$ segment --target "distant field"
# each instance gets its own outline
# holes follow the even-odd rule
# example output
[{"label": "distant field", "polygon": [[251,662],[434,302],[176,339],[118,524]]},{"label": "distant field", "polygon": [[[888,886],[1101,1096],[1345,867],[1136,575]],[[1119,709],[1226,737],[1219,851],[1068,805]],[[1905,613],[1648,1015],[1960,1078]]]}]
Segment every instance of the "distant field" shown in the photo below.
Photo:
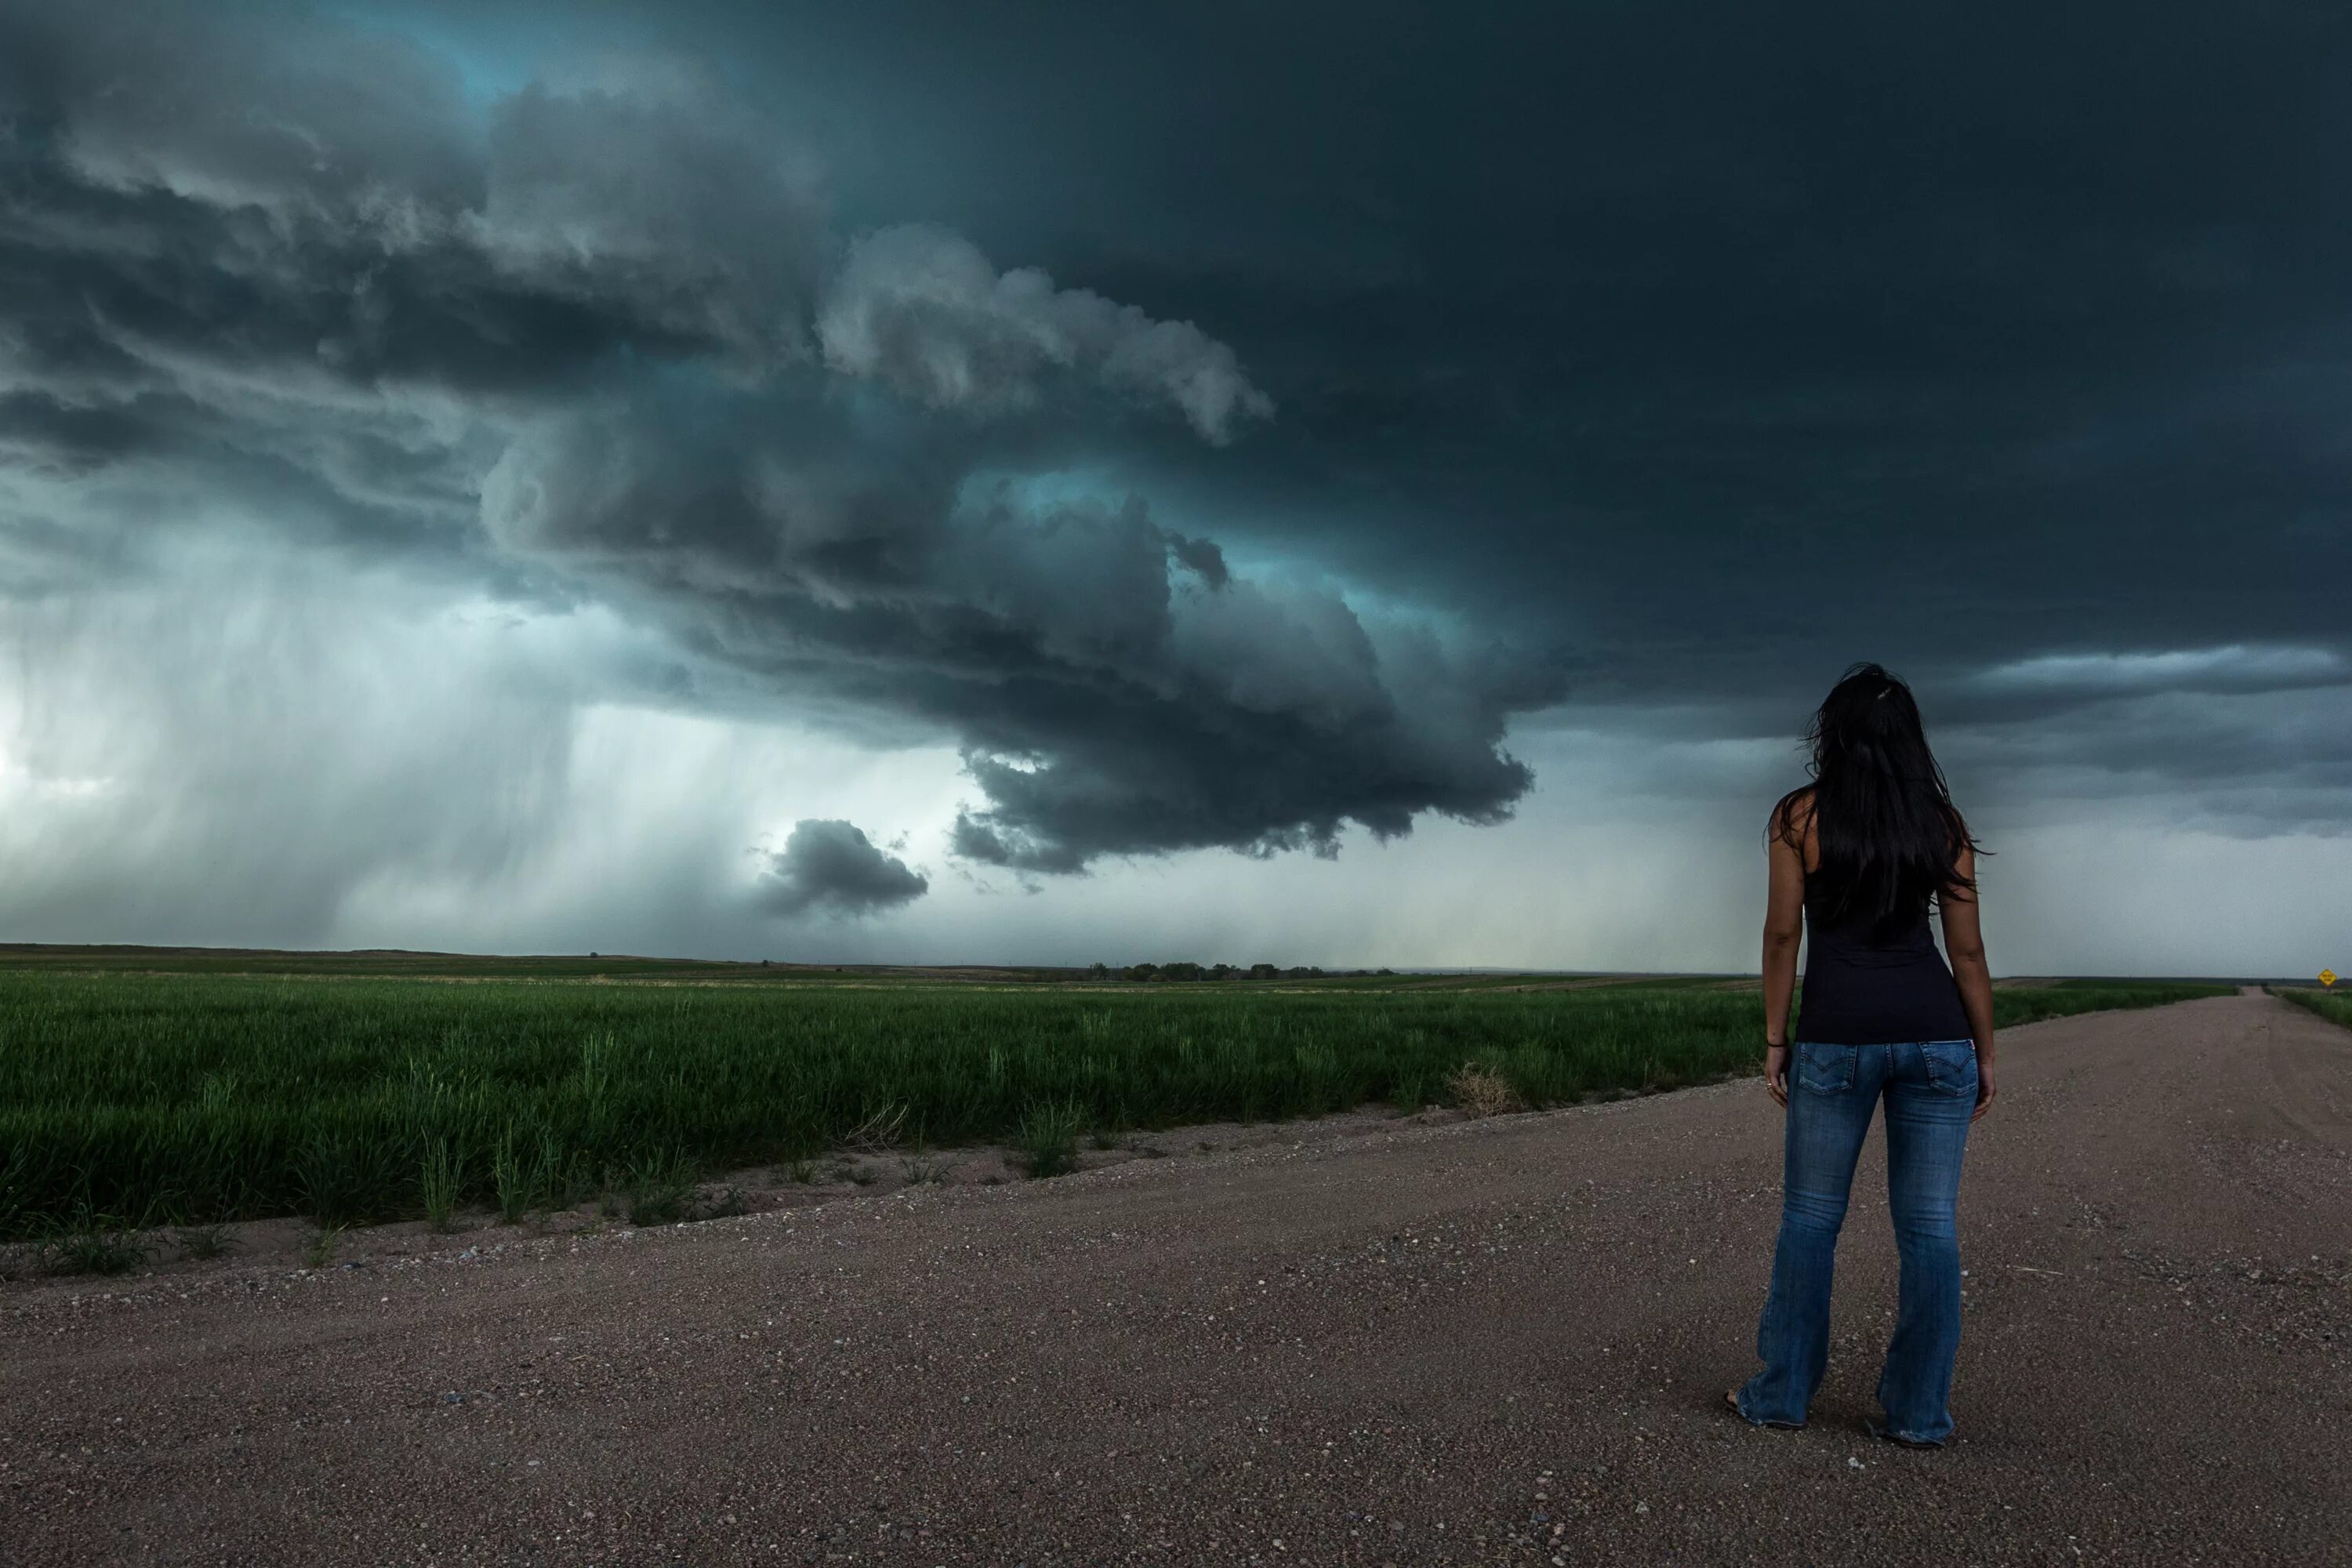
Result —
[{"label": "distant field", "polygon": [[2283,990],[2280,994],[2289,1000],[2338,1025],[2352,1028],[2352,994],[2341,989],[2332,991],[2297,988]]},{"label": "distant field", "polygon": [[1076,981],[1083,970],[976,966],[950,969],[918,969],[896,966],[771,963],[614,955],[477,955],[387,950],[335,952],[0,944],[0,972],[190,974],[251,974],[410,977],[453,979],[598,979],[819,984],[893,980],[1038,983]]},{"label": "distant field", "polygon": [[[445,961],[355,975],[266,962],[310,955],[194,955],[179,973],[142,953],[134,967],[0,965],[0,1237],[32,1235],[74,1213],[153,1225],[306,1214],[333,1224],[421,1214],[430,1183],[468,1203],[555,1204],[627,1183],[647,1170],[706,1172],[814,1154],[879,1116],[895,1117],[900,1139],[939,1144],[1007,1138],[1041,1119],[1101,1131],[1295,1117],[1378,1101],[1408,1109],[1447,1098],[1449,1077],[1467,1063],[1498,1076],[1531,1105],[1698,1082],[1753,1068],[1759,1055],[1758,997],[1706,980],[1633,980],[1559,988],[1560,976],[1517,977],[1541,989],[1503,990],[1496,975],[1246,984],[966,984],[797,971],[801,984],[738,965],[687,966],[586,979],[491,966],[587,963],[577,960]],[[2001,1023],[2216,994],[2227,987],[2137,984],[1999,992]]]}]

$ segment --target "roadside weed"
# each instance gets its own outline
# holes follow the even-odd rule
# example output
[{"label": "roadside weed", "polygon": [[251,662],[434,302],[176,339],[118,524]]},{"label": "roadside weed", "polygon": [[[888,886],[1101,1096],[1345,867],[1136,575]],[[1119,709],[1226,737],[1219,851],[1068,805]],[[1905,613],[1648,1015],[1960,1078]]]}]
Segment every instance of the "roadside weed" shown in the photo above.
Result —
[{"label": "roadside weed", "polygon": [[705,1201],[698,1206],[697,1218],[712,1219],[736,1217],[751,1212],[749,1198],[738,1186],[729,1185],[718,1197]]},{"label": "roadside weed", "polygon": [[1051,1177],[1075,1169],[1077,1153],[1077,1137],[1084,1120],[1083,1110],[1074,1100],[1039,1101],[1024,1112],[1014,1136],[1017,1156],[1033,1178]]},{"label": "roadside weed", "polygon": [[639,1227],[679,1222],[688,1217],[696,1190],[693,1172],[679,1151],[667,1151],[646,1157],[631,1169],[623,1186],[628,1223]]},{"label": "roadside weed", "polygon": [[510,1127],[501,1137],[493,1156],[493,1182],[499,1213],[502,1222],[509,1225],[520,1224],[529,1210],[534,1194],[530,1174],[526,1171],[523,1157],[517,1147],[513,1131]]},{"label": "roadside weed", "polygon": [[46,1266],[51,1273],[116,1276],[127,1273],[146,1262],[152,1251],[139,1227],[117,1216],[96,1213],[85,1203],[79,1205],[68,1218],[53,1226],[42,1240],[40,1250]]},{"label": "roadside weed", "polygon": [[221,1258],[238,1245],[225,1225],[215,1224],[182,1227],[175,1232],[175,1240],[186,1257],[198,1260],[210,1260]]},{"label": "roadside weed", "polygon": [[908,1114],[908,1108],[902,1103],[882,1105],[843,1136],[841,1142],[845,1148],[859,1153],[878,1154],[889,1152],[898,1146]]},{"label": "roadside weed", "polygon": [[453,1152],[446,1138],[434,1138],[426,1147],[421,1177],[422,1202],[430,1228],[445,1233],[450,1229],[463,1183],[464,1164],[463,1155]]},{"label": "roadside weed", "polygon": [[1522,1109],[1523,1103],[1508,1079],[1496,1072],[1475,1063],[1464,1063],[1447,1079],[1448,1090],[1455,1106],[1473,1118],[1489,1117]]},{"label": "roadside weed", "polygon": [[346,1227],[340,1224],[321,1225],[306,1246],[302,1254],[304,1267],[314,1269],[323,1269],[332,1263],[341,1237]]}]

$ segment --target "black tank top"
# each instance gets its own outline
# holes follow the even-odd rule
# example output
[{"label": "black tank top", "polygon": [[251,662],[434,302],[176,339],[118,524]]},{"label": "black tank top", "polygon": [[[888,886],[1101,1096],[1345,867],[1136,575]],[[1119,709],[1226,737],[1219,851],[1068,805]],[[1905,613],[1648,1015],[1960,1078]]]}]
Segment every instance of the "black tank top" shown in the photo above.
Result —
[{"label": "black tank top", "polygon": [[1955,981],[1931,935],[1927,907],[1889,941],[1873,942],[1867,920],[1835,924],[1818,917],[1809,879],[1807,903],[1807,957],[1794,1040],[1832,1044],[1885,1044],[1970,1038],[1970,1031]]}]

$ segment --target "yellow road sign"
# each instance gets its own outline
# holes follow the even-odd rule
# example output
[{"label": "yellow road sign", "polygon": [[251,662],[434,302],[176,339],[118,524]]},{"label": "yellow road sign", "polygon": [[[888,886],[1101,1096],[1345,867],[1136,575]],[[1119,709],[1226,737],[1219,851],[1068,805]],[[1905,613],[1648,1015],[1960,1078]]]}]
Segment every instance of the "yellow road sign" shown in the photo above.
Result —
[{"label": "yellow road sign", "polygon": [[2332,987],[2337,977],[2332,969],[2324,969],[2317,977],[2323,987]]}]

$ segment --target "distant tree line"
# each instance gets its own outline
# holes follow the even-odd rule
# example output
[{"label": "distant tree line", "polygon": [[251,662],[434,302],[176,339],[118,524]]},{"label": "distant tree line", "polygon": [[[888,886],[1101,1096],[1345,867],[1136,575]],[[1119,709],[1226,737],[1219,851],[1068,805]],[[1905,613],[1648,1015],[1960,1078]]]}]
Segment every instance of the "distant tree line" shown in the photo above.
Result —
[{"label": "distant tree line", "polygon": [[1243,967],[1224,963],[1204,965],[1188,960],[1165,963],[1142,963],[1116,968],[1097,962],[1088,972],[1097,980],[1113,979],[1137,983],[1179,983],[1323,978],[1331,975],[1391,975],[1391,969],[1328,971],[1318,966],[1294,966],[1286,968],[1267,962]]}]

